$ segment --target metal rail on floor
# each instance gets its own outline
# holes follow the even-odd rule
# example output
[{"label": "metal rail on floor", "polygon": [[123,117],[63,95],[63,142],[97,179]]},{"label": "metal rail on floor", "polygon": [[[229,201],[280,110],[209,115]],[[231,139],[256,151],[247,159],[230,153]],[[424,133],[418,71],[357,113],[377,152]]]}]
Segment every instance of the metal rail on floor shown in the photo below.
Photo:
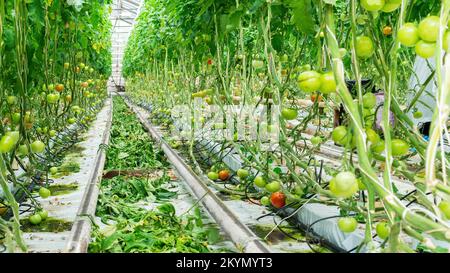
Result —
[{"label": "metal rail on floor", "polygon": [[[78,208],[77,217],[73,224],[69,238],[64,252],[69,253],[85,253],[87,251],[91,236],[92,224],[91,220],[95,215],[96,208],[99,192],[99,183],[101,180],[106,159],[106,151],[103,149],[99,149],[96,156],[95,165],[93,169],[79,209]],[[112,114],[113,102],[111,98],[108,98],[109,102],[108,119],[106,127],[102,137],[102,144],[106,145],[109,143],[111,126],[112,126]]]}]

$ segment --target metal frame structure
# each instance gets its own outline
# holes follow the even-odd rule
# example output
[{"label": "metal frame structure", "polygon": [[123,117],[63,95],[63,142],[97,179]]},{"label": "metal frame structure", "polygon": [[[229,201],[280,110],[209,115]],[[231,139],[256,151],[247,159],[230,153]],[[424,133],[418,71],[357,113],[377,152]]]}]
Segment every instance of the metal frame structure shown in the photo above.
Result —
[{"label": "metal frame structure", "polygon": [[114,0],[112,6],[112,11],[110,17],[113,26],[112,35],[112,75],[110,81],[110,85],[117,87],[124,86],[125,82],[122,76],[122,61],[127,43],[137,18],[140,13],[144,0]]}]

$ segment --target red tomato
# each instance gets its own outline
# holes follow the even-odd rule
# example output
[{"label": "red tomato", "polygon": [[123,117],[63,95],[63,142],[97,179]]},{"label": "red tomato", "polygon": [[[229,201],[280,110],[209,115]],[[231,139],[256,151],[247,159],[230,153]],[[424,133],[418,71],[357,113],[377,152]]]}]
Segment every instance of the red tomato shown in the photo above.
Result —
[{"label": "red tomato", "polygon": [[284,207],[286,204],[286,196],[281,192],[274,192],[276,193],[272,193],[270,199],[271,203],[274,207],[279,209],[280,208]]}]

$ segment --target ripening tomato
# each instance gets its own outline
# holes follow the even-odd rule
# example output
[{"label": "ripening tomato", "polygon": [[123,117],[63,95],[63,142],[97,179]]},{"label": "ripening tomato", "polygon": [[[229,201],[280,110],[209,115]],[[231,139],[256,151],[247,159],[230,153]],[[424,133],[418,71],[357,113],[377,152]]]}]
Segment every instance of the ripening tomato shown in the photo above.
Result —
[{"label": "ripening tomato", "polygon": [[382,9],[380,9],[384,12],[388,13],[392,12],[396,10],[401,6],[402,0],[385,0],[385,3]]},{"label": "ripening tomato", "polygon": [[335,128],[332,133],[332,138],[334,142],[341,145],[345,145],[348,143],[352,136],[350,132],[348,132],[346,127],[344,126],[339,126]]},{"label": "ripening tomato", "polygon": [[390,231],[390,227],[388,223],[384,222],[381,222],[376,225],[376,232],[379,238],[383,240],[387,239],[389,237]]},{"label": "ripening tomato", "polygon": [[392,27],[390,26],[385,26],[382,31],[383,33],[383,35],[388,36],[392,35]]},{"label": "ripening tomato", "polygon": [[318,72],[310,70],[305,72],[301,73],[298,78],[298,87],[303,91],[309,93],[317,91],[320,89],[322,83],[321,79],[321,75]]},{"label": "ripening tomato", "polygon": [[338,220],[338,226],[341,231],[346,233],[350,233],[355,231],[357,227],[357,222],[355,218],[351,217],[343,217]]},{"label": "ripening tomato", "polygon": [[428,16],[419,23],[418,32],[419,30],[419,37],[423,40],[427,42],[432,43],[436,42],[439,35],[440,22],[440,18],[437,16]]},{"label": "ripening tomato", "polygon": [[217,174],[219,175],[219,179],[223,181],[228,180],[230,176],[230,174],[228,170],[222,170]]},{"label": "ripening tomato", "polygon": [[64,85],[62,84],[58,84],[55,86],[55,90],[58,92],[62,92],[64,89]]},{"label": "ripening tomato", "polygon": [[408,47],[412,47],[416,45],[420,38],[419,37],[419,31],[417,27],[414,23],[406,23],[399,29],[398,34],[398,39],[401,44]]},{"label": "ripening tomato", "polygon": [[82,88],[87,88],[89,86],[88,82],[82,82],[81,85]]},{"label": "ripening tomato", "polygon": [[296,119],[298,115],[298,111],[296,109],[290,108],[283,108],[281,112],[282,117],[286,120],[294,120]]},{"label": "ripening tomato", "polygon": [[422,40],[421,40],[416,44],[415,49],[416,54],[425,59],[430,58],[434,56],[436,51],[436,43],[429,43]]},{"label": "ripening tomato", "polygon": [[279,191],[281,189],[281,185],[279,181],[273,181],[271,182],[267,184],[266,184],[265,188],[267,191],[272,193],[275,192]]},{"label": "ripening tomato", "polygon": [[70,65],[71,64],[67,62],[65,63],[64,64],[64,69],[69,69]]},{"label": "ripening tomato", "polygon": [[273,192],[271,195],[270,199],[271,203],[274,207],[279,209],[285,206],[286,202],[286,196],[281,192]]},{"label": "ripening tomato", "polygon": [[374,54],[375,50],[373,42],[368,36],[358,36],[356,39],[356,54],[359,58],[366,59],[370,57]]},{"label": "ripening tomato", "polygon": [[344,198],[346,198],[350,197],[355,194],[358,190],[358,185],[357,180],[354,174],[351,172],[345,171],[347,172],[341,172],[333,178],[330,181],[329,187],[331,192],[337,197]]},{"label": "ripening tomato", "polygon": [[361,0],[361,6],[368,11],[370,11],[372,12],[381,10],[384,6],[385,4],[385,0]]},{"label": "ripening tomato", "polygon": [[318,93],[315,93],[311,94],[310,98],[312,102],[316,102],[317,99],[320,103],[321,102],[323,101],[323,97],[322,96],[317,94]]},{"label": "ripening tomato", "polygon": [[45,144],[41,141],[37,140],[32,143],[31,144],[31,149],[33,153],[40,153],[44,152],[45,148]]},{"label": "ripening tomato", "polygon": [[335,78],[333,72],[328,72],[323,74],[322,74],[320,78],[321,82],[320,91],[324,94],[329,94],[335,92],[336,92],[336,87],[337,89]]},{"label": "ripening tomato", "polygon": [[266,186],[266,182],[264,178],[261,176],[257,176],[254,180],[255,187],[256,186],[260,188],[264,188]]}]

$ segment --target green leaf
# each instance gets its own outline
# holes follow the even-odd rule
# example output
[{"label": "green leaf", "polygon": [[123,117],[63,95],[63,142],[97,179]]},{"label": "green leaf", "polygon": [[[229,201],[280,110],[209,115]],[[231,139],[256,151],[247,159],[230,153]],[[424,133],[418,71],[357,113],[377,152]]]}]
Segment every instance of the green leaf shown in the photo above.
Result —
[{"label": "green leaf", "polygon": [[207,233],[207,239],[209,244],[213,244],[217,243],[220,239],[220,234],[218,229],[216,228],[211,228],[206,231]]}]

